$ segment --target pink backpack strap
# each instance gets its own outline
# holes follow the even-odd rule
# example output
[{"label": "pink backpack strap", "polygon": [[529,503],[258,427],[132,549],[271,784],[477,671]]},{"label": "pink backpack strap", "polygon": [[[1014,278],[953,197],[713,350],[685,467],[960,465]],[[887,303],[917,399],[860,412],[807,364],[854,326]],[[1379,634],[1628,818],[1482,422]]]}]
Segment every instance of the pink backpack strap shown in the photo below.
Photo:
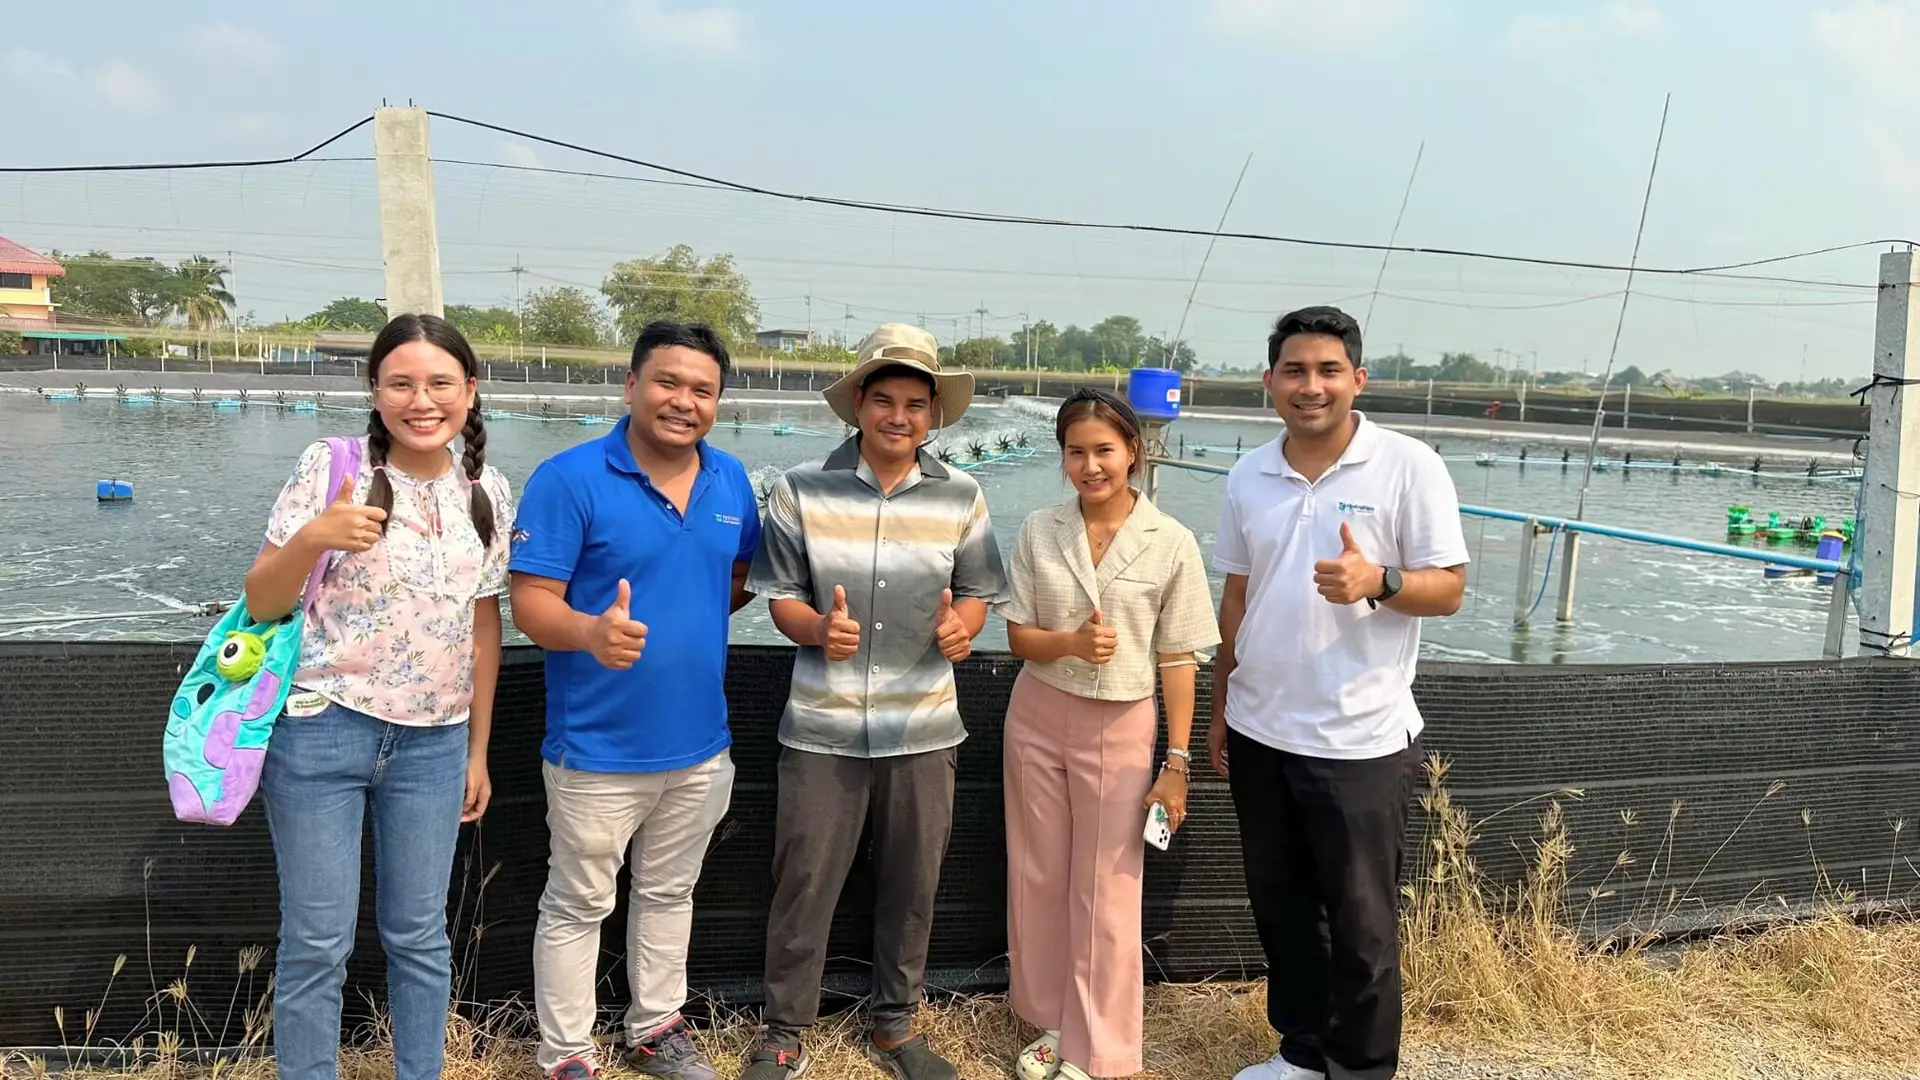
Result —
[{"label": "pink backpack strap", "polygon": [[[330,502],[345,481],[357,476],[362,454],[359,439],[351,437],[327,437],[324,441],[328,447],[330,463],[328,482],[324,490],[323,507]],[[319,585],[337,552],[322,553],[309,575],[303,591],[302,610],[310,615],[317,596]]]}]

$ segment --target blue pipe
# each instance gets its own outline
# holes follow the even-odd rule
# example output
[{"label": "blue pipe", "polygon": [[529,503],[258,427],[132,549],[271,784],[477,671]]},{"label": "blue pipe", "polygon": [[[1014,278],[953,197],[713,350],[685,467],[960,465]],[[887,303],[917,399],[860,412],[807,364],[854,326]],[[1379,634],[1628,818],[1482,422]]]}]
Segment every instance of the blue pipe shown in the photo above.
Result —
[{"label": "blue pipe", "polygon": [[1588,522],[1522,513],[1501,509],[1462,505],[1459,510],[1464,515],[1520,522],[1532,519],[1543,527],[1599,535],[1722,556],[1809,570],[1839,572],[1845,568],[1840,562],[1785,553],[1696,540]]},{"label": "blue pipe", "polygon": [[[1808,570],[1840,572],[1847,568],[1842,563],[1780,552],[1709,542],[1587,522],[1463,504],[1459,511],[1464,515],[1526,523],[1529,518],[1545,528],[1592,534],[1697,552]],[[1231,470],[1228,466],[1156,457],[1148,458],[1151,464],[1225,475]]]}]

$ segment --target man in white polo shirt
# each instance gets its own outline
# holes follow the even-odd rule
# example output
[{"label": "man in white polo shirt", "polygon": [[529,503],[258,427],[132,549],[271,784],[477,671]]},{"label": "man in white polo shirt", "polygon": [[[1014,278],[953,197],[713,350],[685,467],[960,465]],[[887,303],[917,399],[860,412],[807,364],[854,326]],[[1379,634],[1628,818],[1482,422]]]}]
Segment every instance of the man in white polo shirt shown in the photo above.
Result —
[{"label": "man in white polo shirt", "polygon": [[1411,692],[1422,618],[1454,614],[1462,601],[1468,559],[1454,486],[1442,460],[1422,442],[1377,426],[1351,407],[1366,382],[1359,325],[1336,307],[1310,307],[1282,316],[1268,340],[1266,384],[1286,430],[1280,437],[1242,457],[1229,475],[1214,547],[1214,566],[1225,574],[1208,746],[1214,769],[1229,778],[1238,818],[1249,898],[1269,970],[1268,1019],[1282,1040],[1278,1055],[1240,1071],[1238,1080],[1387,1080],[1397,1069],[1401,1026],[1397,907],[1406,813],[1420,756],[1421,717]]}]

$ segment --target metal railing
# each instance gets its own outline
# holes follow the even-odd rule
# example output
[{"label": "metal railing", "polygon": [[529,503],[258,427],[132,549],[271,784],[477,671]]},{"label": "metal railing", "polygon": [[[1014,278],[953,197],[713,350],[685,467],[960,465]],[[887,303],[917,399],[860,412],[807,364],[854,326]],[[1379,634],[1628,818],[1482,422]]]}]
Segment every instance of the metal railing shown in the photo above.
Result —
[{"label": "metal railing", "polygon": [[[1852,572],[1845,562],[1759,548],[1750,548],[1553,516],[1462,504],[1459,511],[1465,516],[1522,523],[1513,628],[1525,629],[1544,592],[1548,579],[1535,580],[1535,541],[1539,535],[1549,535],[1556,544],[1561,533],[1567,536],[1555,620],[1562,623],[1571,622],[1577,578],[1579,536],[1594,535],[1650,545],[1833,575],[1823,655],[1833,660],[1845,655],[1846,614],[1853,586]],[[1156,467],[1164,466],[1219,475],[1229,473],[1229,466],[1154,455],[1148,457],[1147,487],[1150,499],[1157,489]],[[1549,543],[1547,576],[1552,576],[1553,543]]]}]

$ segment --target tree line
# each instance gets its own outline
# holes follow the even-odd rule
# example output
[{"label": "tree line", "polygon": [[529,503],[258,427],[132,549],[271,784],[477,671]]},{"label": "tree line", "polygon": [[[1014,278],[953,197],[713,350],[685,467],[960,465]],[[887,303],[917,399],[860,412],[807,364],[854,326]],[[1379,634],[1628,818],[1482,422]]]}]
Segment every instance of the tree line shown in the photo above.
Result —
[{"label": "tree line", "polygon": [[[474,340],[494,344],[530,342],[572,346],[616,346],[633,339],[647,322],[661,318],[707,322],[737,347],[752,342],[760,315],[749,282],[726,253],[701,259],[687,245],[676,245],[661,256],[623,261],[612,266],[596,294],[567,284],[535,289],[514,306],[447,304],[446,316]],[[104,250],[78,255],[54,251],[49,256],[65,265],[67,274],[51,279],[52,299],[65,319],[129,327],[182,325],[201,331],[235,324],[255,330],[313,334],[329,330],[375,331],[387,321],[386,310],[376,300],[345,296],[306,316],[266,324],[237,314],[237,303],[228,286],[231,268],[208,256],[194,256],[171,266],[150,257],[119,258]]]},{"label": "tree line", "polygon": [[[500,346],[519,344],[622,348],[650,321],[662,318],[709,323],[737,351],[752,346],[761,314],[749,281],[726,252],[703,257],[682,243],[657,256],[616,262],[594,291],[565,283],[535,288],[514,304],[447,304],[445,316],[477,344]],[[202,331],[234,325],[271,332],[313,336],[326,331],[373,332],[387,321],[386,309],[370,298],[342,297],[303,317],[264,325],[239,315],[229,284],[230,268],[211,256],[195,255],[170,266],[152,257],[121,258],[99,250],[79,255],[50,252],[68,271],[51,281],[52,298],[64,319],[133,327],[180,325]],[[1114,314],[1085,328],[1039,320],[1005,337],[971,337],[941,346],[941,361],[972,369],[1113,372],[1147,365],[1192,373],[1200,367],[1189,343],[1146,333],[1138,317]],[[1443,352],[1437,362],[1421,361],[1399,352],[1366,361],[1374,379],[1487,385],[1529,383],[1543,387],[1597,385],[1594,376],[1561,370],[1530,374],[1483,361],[1470,352]],[[1775,385],[1737,372],[1718,377],[1683,377],[1664,370],[1650,375],[1631,364],[1611,377],[1608,387],[1671,393],[1743,393],[1750,387],[1797,396],[1842,397],[1861,380],[1835,379]],[[826,364],[850,362],[849,342],[822,341],[795,353],[795,359]]]},{"label": "tree line", "polygon": [[[646,323],[659,319],[704,322],[714,327],[733,349],[752,344],[760,315],[748,278],[739,272],[730,253],[700,258],[688,245],[676,245],[661,256],[616,262],[595,292],[573,285],[544,286],[530,291],[514,305],[446,304],[445,317],[476,343],[499,345],[526,343],[578,347],[621,347],[635,339]],[[352,297],[338,299],[308,316],[283,324],[309,332],[377,330],[387,319],[385,310],[375,301]]]},{"label": "tree line", "polygon": [[1050,371],[1073,372],[1121,371],[1134,367],[1164,367],[1186,372],[1197,370],[1197,357],[1186,341],[1169,342],[1161,336],[1146,334],[1138,318],[1114,314],[1084,329],[1071,323],[1063,328],[1042,319],[1012,333],[1007,341],[993,336],[969,338],[942,348],[942,358],[966,367],[1017,370],[1030,367]]},{"label": "tree line", "polygon": [[172,319],[200,331],[230,324],[237,303],[228,286],[230,268],[213,258],[198,254],[171,266],[150,257],[121,259],[101,250],[75,256],[55,250],[49,256],[65,266],[67,274],[50,279],[51,299],[64,317],[126,326],[162,326]]}]

